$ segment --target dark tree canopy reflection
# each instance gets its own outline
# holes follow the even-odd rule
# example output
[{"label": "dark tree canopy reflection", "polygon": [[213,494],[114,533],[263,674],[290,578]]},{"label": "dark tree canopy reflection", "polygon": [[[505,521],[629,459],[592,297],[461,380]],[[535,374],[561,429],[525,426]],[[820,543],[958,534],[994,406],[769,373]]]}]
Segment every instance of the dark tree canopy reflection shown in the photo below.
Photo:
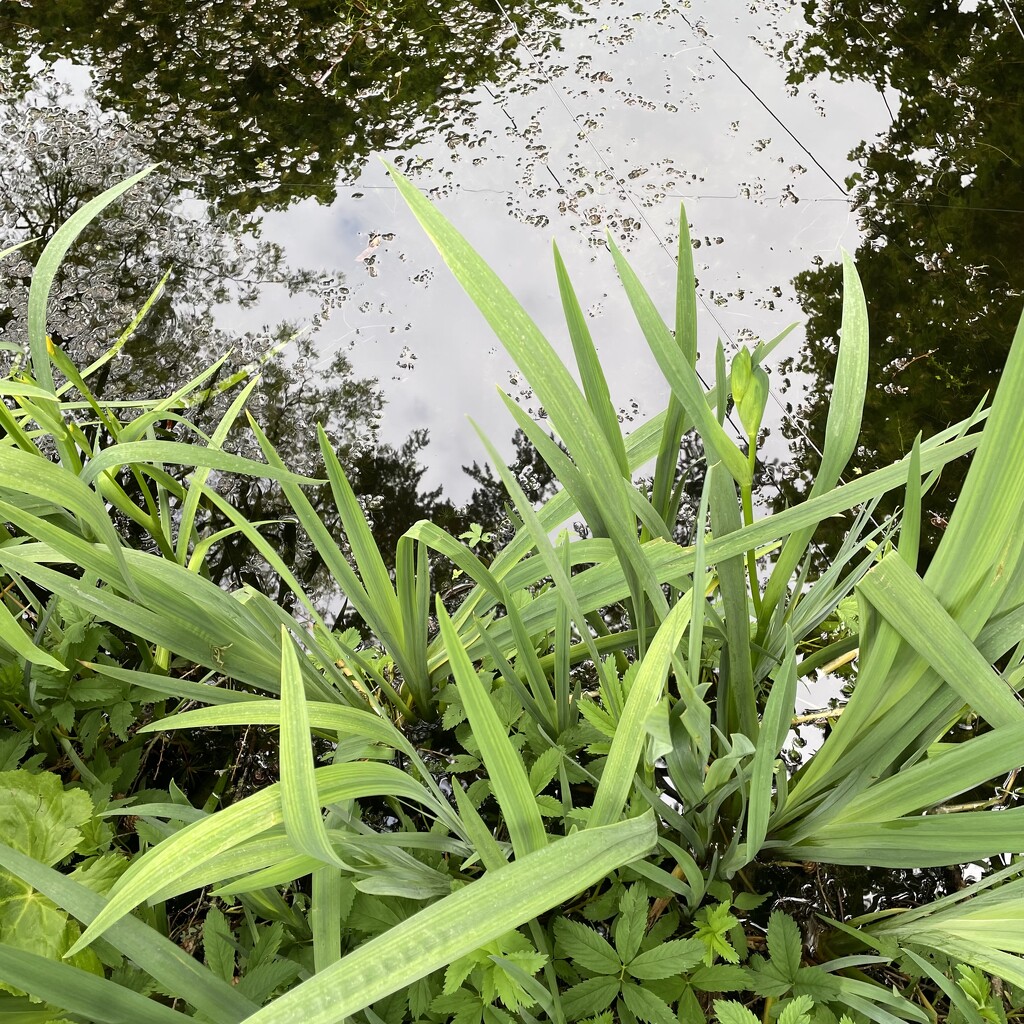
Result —
[{"label": "dark tree canopy reflection", "polygon": [[[926,437],[963,418],[995,387],[1020,315],[1024,268],[1019,256],[1024,220],[1024,63],[1010,58],[1024,43],[1006,7],[984,3],[969,11],[956,2],[888,3],[860,1],[803,5],[810,30],[789,47],[790,80],[797,84],[818,73],[841,79],[857,78],[900,93],[890,128],[876,140],[863,142],[853,153],[861,168],[849,182],[866,237],[855,256],[868,300],[873,354],[861,446],[853,458],[853,473],[866,472],[895,460],[907,451],[920,430]],[[794,281],[807,315],[808,346],[788,367],[813,374],[819,382],[833,378],[841,301],[841,274],[838,266],[826,266],[800,274]],[[967,468],[962,464],[947,467],[938,487],[926,499],[925,544],[933,548]],[[829,396],[820,385],[796,416],[820,449]],[[798,475],[786,490],[791,498],[815,468],[817,456],[807,447],[797,460]]]},{"label": "dark tree canopy reflection", "polygon": [[93,69],[99,102],[153,129],[149,157],[185,169],[205,196],[242,211],[283,206],[312,194],[325,204],[334,200],[337,175],[353,178],[371,152],[410,145],[448,122],[472,117],[467,93],[480,84],[502,80],[518,67],[517,31],[526,35],[535,54],[557,45],[559,33],[582,5],[564,0],[508,0],[502,5],[476,0],[448,0],[444,5],[418,0],[214,0],[143,2],[139,0],[63,0],[59,3],[28,3],[8,3],[0,17],[0,36],[10,48],[10,74],[20,92],[30,89],[29,54],[40,53],[47,62],[63,56]]}]

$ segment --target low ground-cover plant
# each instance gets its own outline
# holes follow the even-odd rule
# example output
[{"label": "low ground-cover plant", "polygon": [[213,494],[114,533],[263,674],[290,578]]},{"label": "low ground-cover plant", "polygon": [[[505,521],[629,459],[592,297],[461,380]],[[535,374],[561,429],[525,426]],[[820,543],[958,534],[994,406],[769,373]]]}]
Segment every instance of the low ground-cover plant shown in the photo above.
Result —
[{"label": "low ground-cover plant", "polygon": [[[505,403],[563,487],[536,510],[485,439],[522,524],[490,564],[427,521],[399,539],[391,573],[324,432],[318,438],[347,547],[319,520],[295,475],[252,422],[266,465],[205,445],[164,442],[123,427],[110,406],[87,403],[111,443],[92,446],[55,385],[53,365],[87,395],[44,338],[47,278],[75,231],[49,243],[33,293],[31,375],[4,385],[18,411],[5,413],[0,558],[8,586],[0,622],[8,669],[32,681],[34,667],[72,671],[37,627],[51,602],[119,640],[83,668],[140,710],[171,699],[209,705],[126,726],[113,705],[100,714],[114,734],[235,727],[279,730],[279,781],[230,805],[145,794],[110,815],[132,815],[141,841],[129,867],[102,896],[17,843],[0,845],[0,869],[86,926],[67,950],[31,951],[0,929],[0,981],[81,1019],[167,1021],[191,1014],[219,1022],[454,1021],[749,1021],[929,1021],[937,1011],[990,1021],[1024,1001],[1018,867],[997,862],[1024,847],[1024,821],[1007,778],[1020,766],[1024,721],[1020,701],[1024,592],[1019,521],[1024,477],[1009,470],[1024,457],[1024,341],[1017,337],[991,410],[922,442],[900,463],[838,485],[858,435],[868,362],[866,305],[849,259],[841,340],[822,464],[806,503],[755,521],[752,497],[756,445],[768,389],[763,363],[781,338],[717,361],[716,385],[706,393],[696,374],[696,312],[686,219],[681,219],[676,323],[669,329],[612,242],[623,285],[673,394],[666,411],[624,437],[589,332],[560,257],[555,265],[582,388],[494,274],[429,203],[396,174],[404,198],[520,367],[549,415],[543,430],[505,395]],[[843,865],[909,870],[977,862],[978,884],[893,916],[797,921],[774,907],[781,894],[758,881]],[[333,632],[255,525],[223,503],[209,484],[210,469],[272,478],[374,639]],[[790,732],[799,675],[855,644],[861,653],[854,692],[819,749],[791,776],[780,754]],[[194,527],[198,502],[215,503],[295,592],[298,616],[251,589],[223,590],[197,572],[212,543]],[[940,547],[924,578],[915,571],[922,494],[944,464],[973,452],[973,468]],[[696,427],[709,462],[691,548],[673,542],[681,495],[676,472],[681,439]],[[203,948],[204,964],[175,950],[162,913],[132,914],[204,890],[203,923],[182,945]],[[812,580],[806,553],[817,522],[857,508],[839,560]],[[858,600],[860,635],[804,657],[851,591]],[[447,558],[474,586],[451,607],[431,592],[431,559]],[[871,502],[895,487],[906,492],[902,526],[871,524]],[[149,524],[155,551],[125,545],[117,515]],[[140,505],[120,486],[126,468],[152,499]],[[723,426],[731,403],[747,438],[738,446]],[[949,739],[966,715],[985,721],[959,744]],[[558,529],[577,515],[588,525],[587,540]],[[79,226],[117,196],[115,189],[90,205]],[[99,972],[67,959],[95,950]],[[56,721],[80,761],[85,743]],[[654,460],[650,487],[633,481]]]}]

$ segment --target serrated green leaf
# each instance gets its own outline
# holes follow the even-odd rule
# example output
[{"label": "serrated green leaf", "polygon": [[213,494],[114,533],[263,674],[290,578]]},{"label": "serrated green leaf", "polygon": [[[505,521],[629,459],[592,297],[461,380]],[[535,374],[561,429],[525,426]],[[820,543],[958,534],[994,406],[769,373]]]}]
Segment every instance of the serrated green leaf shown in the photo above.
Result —
[{"label": "serrated green leaf", "polygon": [[558,955],[572,960],[575,964],[600,974],[617,975],[621,969],[621,961],[616,952],[606,939],[594,930],[583,925],[560,917],[554,924]]},{"label": "serrated green leaf", "polygon": [[638,881],[623,892],[619,905],[620,913],[615,923],[614,934],[615,947],[623,963],[629,963],[636,957],[646,929],[649,906],[646,886]]},{"label": "serrated green leaf", "polygon": [[710,966],[702,966],[688,975],[687,982],[698,990],[709,992],[742,991],[749,989],[751,984],[751,974],[747,968],[728,964],[717,964]]},{"label": "serrated green leaf", "polygon": [[609,739],[614,738],[616,729],[615,721],[605,710],[589,699],[582,699],[579,703],[579,709],[588,723]]},{"label": "serrated green leaf", "polygon": [[535,798],[538,809],[543,817],[557,817],[562,815],[565,809],[562,804],[556,797],[548,795],[542,795]]},{"label": "serrated green leaf", "polygon": [[235,951],[230,930],[223,914],[212,905],[207,912],[203,927],[203,941],[204,961],[207,967],[217,976],[230,983],[234,981],[235,973]]},{"label": "serrated green leaf", "polygon": [[679,975],[693,967],[701,961],[705,951],[703,943],[696,939],[679,939],[662,943],[634,958],[627,966],[627,971],[635,978],[646,980],[663,979]]},{"label": "serrated green leaf", "polygon": [[606,1009],[619,993],[620,985],[617,977],[600,976],[586,980],[561,994],[560,1003],[566,1018],[571,1021],[595,1015]]},{"label": "serrated green leaf", "polygon": [[815,1002],[822,1002],[839,998],[840,992],[840,986],[837,977],[827,972],[817,965],[800,968],[792,987],[793,996],[804,995],[810,996]]},{"label": "serrated green leaf", "polygon": [[535,795],[539,795],[550,783],[556,777],[563,755],[562,751],[556,747],[550,747],[542,753],[530,767],[529,776],[530,785]]},{"label": "serrated green leaf", "polygon": [[739,1003],[733,1000],[714,1000],[715,1014],[719,1024],[760,1024],[757,1017]]},{"label": "serrated green leaf", "polygon": [[666,1002],[649,989],[632,984],[623,983],[621,992],[621,996],[627,1007],[639,1020],[647,1021],[651,1024],[677,1024],[676,1017]]},{"label": "serrated green leaf", "polygon": [[788,1002],[779,1016],[779,1024],[810,1024],[810,1014],[814,1004],[813,999],[808,995],[801,995]]},{"label": "serrated green leaf", "polygon": [[775,911],[770,915],[767,933],[767,945],[771,960],[779,970],[782,976],[791,981],[795,980],[802,958],[802,938],[796,922],[789,916],[779,911]]},{"label": "serrated green leaf", "polygon": [[782,969],[772,961],[767,961],[759,956],[752,956],[749,962],[750,968],[750,984],[751,990],[761,995],[773,998],[779,998],[787,994],[792,986],[791,980],[784,974]]},{"label": "serrated green leaf", "polygon": [[703,907],[698,915],[696,936],[705,945],[706,951],[704,963],[709,966],[713,963],[716,956],[720,956],[730,963],[739,963],[739,954],[728,940],[728,935],[732,928],[739,923],[730,911],[730,904],[724,902],[711,907]]}]

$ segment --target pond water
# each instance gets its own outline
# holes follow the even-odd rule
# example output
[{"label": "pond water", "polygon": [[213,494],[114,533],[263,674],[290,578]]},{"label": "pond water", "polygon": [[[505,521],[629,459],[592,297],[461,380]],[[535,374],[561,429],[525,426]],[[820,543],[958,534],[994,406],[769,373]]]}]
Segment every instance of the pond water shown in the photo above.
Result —
[{"label": "pond water", "polygon": [[[840,313],[838,262],[842,247],[855,252],[871,310],[873,357],[863,441],[850,472],[866,471],[902,455],[920,429],[928,435],[963,417],[996,382],[1020,310],[1024,38],[1008,4],[858,3],[856,17],[823,5],[602,0],[595,3],[449,0],[445,3],[295,0],[21,3],[0,10],[0,244],[51,231],[85,198],[153,161],[161,166],[75,250],[53,309],[54,334],[81,358],[105,348],[169,267],[168,289],[110,374],[109,388],[149,393],[189,374],[233,345],[242,364],[300,330],[262,389],[255,410],[300,465],[309,456],[313,420],[326,421],[337,446],[354,459],[382,439],[398,450],[413,431],[429,430],[405,451],[424,471],[412,484],[464,502],[474,484],[459,468],[482,457],[468,414],[509,453],[512,424],[493,390],[499,384],[537,414],[531,394],[398,197],[379,155],[409,174],[473,242],[563,352],[569,352],[550,260],[556,239],[588,315],[623,421],[637,423],[667,398],[614,276],[604,234],[610,231],[667,315],[671,312],[679,207],[685,201],[699,283],[702,367],[710,369],[719,337],[727,350],[800,321],[773,367],[768,452],[776,502],[795,498],[813,474],[822,435]],[[29,257],[0,264],[0,327],[7,342],[22,338]],[[928,497],[928,544],[939,537],[961,474],[954,468]]]}]

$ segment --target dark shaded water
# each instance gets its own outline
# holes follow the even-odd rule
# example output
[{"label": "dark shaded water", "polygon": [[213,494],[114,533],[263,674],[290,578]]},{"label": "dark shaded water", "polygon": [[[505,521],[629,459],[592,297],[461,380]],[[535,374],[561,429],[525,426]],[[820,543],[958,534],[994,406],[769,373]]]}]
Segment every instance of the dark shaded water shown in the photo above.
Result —
[{"label": "dark shaded water", "polygon": [[[804,321],[772,377],[776,405],[765,445],[786,468],[774,474],[783,500],[796,498],[815,471],[839,320],[838,246],[854,248],[870,304],[874,353],[862,444],[852,472],[866,471],[902,455],[919,430],[927,435],[966,415],[996,382],[1021,304],[1022,33],[1006,5],[957,3],[806,5],[760,2],[727,14],[714,4],[449,1],[443,4],[253,0],[244,3],[22,2],[0,8],[0,244],[50,232],[85,198],[152,161],[162,166],[75,249],[55,302],[53,332],[81,360],[102,352],[169,268],[172,277],[150,316],[110,370],[107,390],[150,395],[232,347],[236,366],[300,332],[268,373],[253,410],[301,467],[311,465],[312,422],[324,422],[349,466],[369,465],[380,440],[427,468],[404,477],[406,512],[437,511],[445,493],[461,504],[474,486],[458,469],[480,455],[466,412],[499,440],[512,432],[489,386],[497,381],[530,406],[531,397],[403,209],[373,153],[383,152],[431,193],[503,275],[558,344],[565,345],[546,249],[555,236],[575,277],[627,423],[659,408],[665,397],[611,274],[603,238],[610,229],[661,301],[670,302],[675,219],[685,198],[699,276],[703,349],[773,334],[792,319]],[[0,264],[0,326],[5,344],[21,343],[31,249]],[[963,475],[954,466],[927,499],[927,541],[935,543]]]}]

